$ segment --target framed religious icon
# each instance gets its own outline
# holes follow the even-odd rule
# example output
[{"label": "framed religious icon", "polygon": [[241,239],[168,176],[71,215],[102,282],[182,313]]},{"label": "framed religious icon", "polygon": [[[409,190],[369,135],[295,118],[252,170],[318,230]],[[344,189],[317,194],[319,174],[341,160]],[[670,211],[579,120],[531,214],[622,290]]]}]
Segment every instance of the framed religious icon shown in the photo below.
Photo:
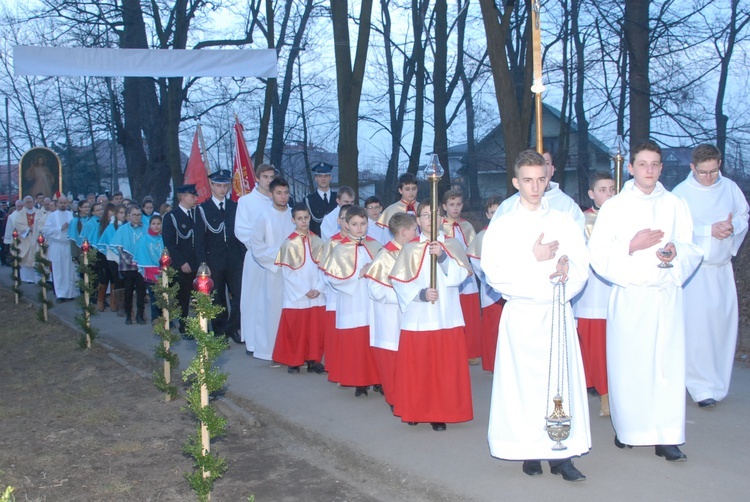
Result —
[{"label": "framed religious icon", "polygon": [[57,192],[62,193],[62,163],[55,152],[45,147],[35,147],[26,151],[22,157],[19,166],[19,198],[30,196],[34,197],[41,192],[46,197],[53,198]]}]

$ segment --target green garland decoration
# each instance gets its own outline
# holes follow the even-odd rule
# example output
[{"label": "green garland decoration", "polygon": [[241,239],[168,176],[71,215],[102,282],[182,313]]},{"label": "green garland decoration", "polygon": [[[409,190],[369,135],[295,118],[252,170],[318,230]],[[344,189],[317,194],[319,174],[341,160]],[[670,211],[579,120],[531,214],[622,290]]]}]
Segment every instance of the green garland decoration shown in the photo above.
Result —
[{"label": "green garland decoration", "polygon": [[[162,341],[154,347],[154,357],[158,360],[162,360],[170,364],[170,370],[178,367],[179,360],[177,354],[165,348],[164,341],[169,342],[170,346],[180,340],[180,336],[165,327],[164,312],[166,308],[169,321],[178,321],[181,311],[177,298],[179,284],[173,280],[177,273],[172,267],[160,270],[162,274],[166,274],[171,286],[164,287],[161,282],[161,274],[153,286],[157,306],[162,310],[162,315],[154,321],[154,332]],[[176,386],[166,382],[164,371],[155,370],[153,374],[153,380],[155,387],[168,395],[170,400],[176,398],[178,389]]]},{"label": "green garland decoration", "polygon": [[49,298],[49,293],[53,286],[48,282],[51,274],[51,261],[46,258],[49,247],[48,241],[44,240],[43,244],[38,244],[39,248],[35,255],[35,263],[34,270],[40,275],[40,279],[37,283],[40,289],[37,297],[40,304],[39,310],[37,312],[37,319],[41,322],[46,322],[44,315],[44,308],[46,304],[47,309],[52,308],[54,304]]},{"label": "green garland decoration", "polygon": [[[221,353],[228,348],[228,341],[223,337],[216,337],[213,332],[207,332],[202,329],[198,317],[185,318],[187,333],[194,337],[197,345],[196,356],[183,372],[183,380],[191,384],[187,391],[188,408],[201,423],[196,434],[189,437],[183,448],[184,453],[194,458],[195,471],[184,475],[200,501],[207,501],[215,481],[228,469],[226,460],[209,452],[204,454],[201,439],[200,426],[205,425],[211,439],[226,434],[226,419],[218,415],[215,409],[210,404],[202,407],[200,393],[201,385],[205,385],[209,394],[222,389],[229,375],[221,372],[213,365]],[[213,304],[211,295],[192,292],[196,313],[209,321],[223,311],[223,307]],[[204,478],[204,473],[210,474]]]},{"label": "green garland decoration", "polygon": [[[99,331],[91,325],[90,319],[99,312],[95,302],[91,302],[91,299],[96,297],[97,291],[97,287],[96,283],[97,279],[93,266],[97,258],[97,250],[95,246],[91,246],[86,255],[88,259],[88,265],[84,265],[83,252],[82,250],[77,267],[79,278],[77,284],[81,292],[77,300],[78,305],[81,309],[81,314],[76,315],[75,319],[82,331],[78,341],[81,348],[86,349],[88,345],[87,339],[93,342]],[[89,305],[85,305],[85,294],[87,291],[89,295]],[[84,274],[87,274],[88,281],[84,281]]]},{"label": "green garland decoration", "polygon": [[13,281],[11,289],[18,297],[18,299],[22,298],[23,292],[20,287],[21,282],[20,279],[20,269],[21,259],[19,255],[20,251],[19,247],[20,241],[17,237],[12,240],[10,247],[11,278]]}]

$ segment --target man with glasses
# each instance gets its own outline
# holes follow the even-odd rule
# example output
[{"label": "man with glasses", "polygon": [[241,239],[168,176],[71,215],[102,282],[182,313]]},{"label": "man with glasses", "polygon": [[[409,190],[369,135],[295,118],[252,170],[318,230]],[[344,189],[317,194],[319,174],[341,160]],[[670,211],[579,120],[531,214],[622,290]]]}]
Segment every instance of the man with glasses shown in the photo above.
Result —
[{"label": "man with glasses", "polygon": [[689,176],[674,189],[673,193],[683,198],[690,208],[693,222],[693,243],[703,249],[704,257],[699,268],[684,286],[684,295],[686,338],[686,387],[692,398],[702,408],[712,408],[727,395],[730,381],[738,331],[738,300],[731,260],[736,254],[748,231],[748,202],[738,185],[720,174],[722,154],[714,145],[703,144],[693,149]]}]

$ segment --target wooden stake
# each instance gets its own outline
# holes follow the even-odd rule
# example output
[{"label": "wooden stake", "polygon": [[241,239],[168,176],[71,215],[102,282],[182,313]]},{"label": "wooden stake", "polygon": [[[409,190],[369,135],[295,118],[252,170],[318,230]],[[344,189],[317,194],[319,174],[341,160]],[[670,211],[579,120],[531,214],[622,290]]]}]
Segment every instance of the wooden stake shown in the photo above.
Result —
[{"label": "wooden stake", "polygon": [[[205,423],[201,421],[201,439],[203,451],[203,455],[207,455],[210,451],[210,438],[208,429]],[[200,388],[201,407],[204,408],[209,405],[209,399],[208,389],[204,381]],[[208,355],[205,347],[200,355],[200,371],[203,376],[206,372],[205,364],[208,359]],[[198,316],[201,329],[204,333],[208,333],[208,320],[201,315]],[[206,478],[210,477],[210,472],[204,470],[203,477]]]},{"label": "wooden stake", "polygon": [[[43,316],[44,322],[48,322],[47,290],[46,284],[41,286],[42,297],[43,299],[42,305],[43,309]],[[42,242],[40,246],[40,255],[43,261],[47,259],[46,254],[44,250],[44,239],[42,236]]]},{"label": "wooden stake", "polygon": [[20,270],[19,251],[20,240],[18,234],[14,229],[13,234],[14,247],[13,254],[14,258],[13,262],[14,278],[14,288],[16,292],[14,292],[15,300],[15,304],[18,305],[20,300],[19,295],[17,291],[20,287]]},{"label": "wooden stake", "polygon": [[91,349],[91,339],[89,331],[90,331],[91,323],[90,314],[88,309],[90,304],[90,296],[88,290],[89,281],[88,276],[88,249],[82,252],[84,268],[83,280],[84,286],[84,316],[86,327],[86,343],[87,349]]},{"label": "wooden stake", "polygon": [[[169,302],[168,293],[164,293],[165,306],[162,311],[165,322],[164,327],[168,332],[170,328],[169,310],[166,306]],[[170,384],[171,378],[171,363],[165,358],[163,365],[163,370],[165,382],[167,386]],[[168,288],[168,278],[165,270],[163,268],[161,276],[161,283],[164,288]],[[170,341],[165,339],[162,343],[166,353],[168,353],[170,349]],[[165,400],[170,402],[171,398],[170,393],[166,392]]]}]

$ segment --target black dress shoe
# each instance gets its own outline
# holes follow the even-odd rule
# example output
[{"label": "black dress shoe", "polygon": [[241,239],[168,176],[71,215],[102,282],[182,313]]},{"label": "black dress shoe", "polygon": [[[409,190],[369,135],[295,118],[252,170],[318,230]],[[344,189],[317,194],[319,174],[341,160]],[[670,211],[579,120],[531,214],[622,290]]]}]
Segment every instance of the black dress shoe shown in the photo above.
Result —
[{"label": "black dress shoe", "polygon": [[324,365],[318,362],[308,362],[307,368],[307,372],[310,373],[323,374],[327,373],[325,369]]},{"label": "black dress shoe", "polygon": [[527,460],[523,462],[522,469],[524,473],[530,476],[535,476],[543,474],[542,466],[541,461],[537,460]]},{"label": "black dress shoe", "polygon": [[712,408],[716,407],[717,403],[717,401],[711,398],[710,398],[698,402],[698,406],[701,408]]},{"label": "black dress shoe", "polygon": [[618,437],[615,434],[614,442],[615,446],[616,446],[621,449],[626,448],[632,449],[632,446],[630,445],[625,444],[619,441]]},{"label": "black dress shoe", "polygon": [[660,457],[664,457],[667,461],[674,462],[684,462],[687,460],[687,456],[680,450],[678,446],[674,445],[655,445],[655,454]]},{"label": "black dress shoe", "polygon": [[251,356],[253,356],[253,351],[247,350],[246,351],[246,355]]},{"label": "black dress shoe", "polygon": [[147,323],[143,317],[142,315],[136,315],[136,320],[137,324],[142,325],[146,325]]},{"label": "black dress shoe", "polygon": [[360,387],[356,387],[355,393],[355,397],[359,397],[363,395],[367,397],[368,393],[369,386],[358,386]]},{"label": "black dress shoe", "polygon": [[238,332],[234,331],[236,332],[231,333],[228,335],[235,343],[239,344],[243,343],[241,337],[241,336]]},{"label": "black dress shoe", "polygon": [[127,325],[131,325],[132,324],[132,320],[130,316],[127,316],[125,320],[125,324]]},{"label": "black dress shoe", "polygon": [[377,384],[373,386],[373,391],[382,394],[380,395],[384,395],[383,391],[382,386],[381,384]]},{"label": "black dress shoe", "polygon": [[291,374],[294,373],[300,373],[300,366],[289,366],[287,370],[287,372]]},{"label": "black dress shoe", "polygon": [[550,472],[556,475],[560,474],[565,481],[572,481],[570,482],[582,481],[586,479],[586,476],[581,473],[574,465],[572,461],[568,459],[562,463],[551,467]]},{"label": "black dress shoe", "polygon": [[417,426],[418,424],[418,422],[408,422],[406,423],[410,426]]},{"label": "black dress shoe", "polygon": [[448,428],[447,427],[446,423],[444,423],[432,422],[431,425],[433,430],[436,431],[444,431]]}]

